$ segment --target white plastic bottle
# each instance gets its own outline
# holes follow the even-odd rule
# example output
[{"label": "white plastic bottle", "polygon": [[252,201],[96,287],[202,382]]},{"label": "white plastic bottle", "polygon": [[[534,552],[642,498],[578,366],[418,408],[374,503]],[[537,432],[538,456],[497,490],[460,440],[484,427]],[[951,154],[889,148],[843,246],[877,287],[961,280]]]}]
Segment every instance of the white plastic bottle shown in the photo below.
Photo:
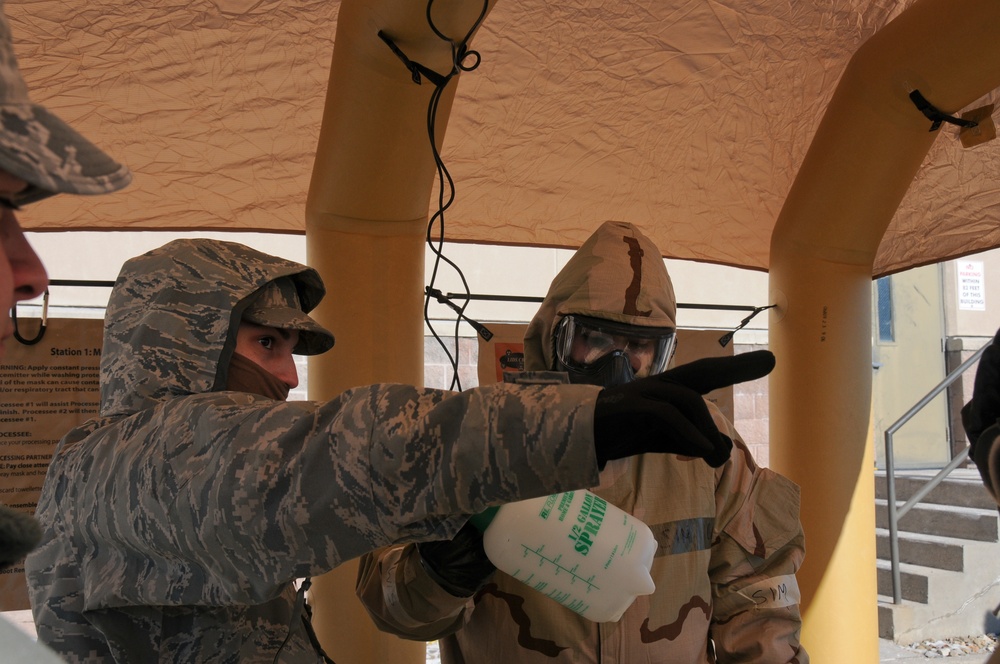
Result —
[{"label": "white plastic bottle", "polygon": [[655,587],[649,572],[658,545],[647,525],[589,491],[581,490],[507,504],[487,511],[472,518],[472,523],[483,532],[485,553],[496,567],[583,616],[596,622],[617,621],[638,596],[652,593]]}]

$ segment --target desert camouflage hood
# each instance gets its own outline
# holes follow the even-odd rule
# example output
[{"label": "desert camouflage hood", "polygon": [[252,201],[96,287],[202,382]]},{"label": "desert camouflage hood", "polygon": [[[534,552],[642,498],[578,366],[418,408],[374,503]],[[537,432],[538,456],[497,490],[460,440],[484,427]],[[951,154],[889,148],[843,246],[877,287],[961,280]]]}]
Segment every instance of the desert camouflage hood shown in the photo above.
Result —
[{"label": "desert camouflage hood", "polygon": [[[676,301],[670,279],[658,248],[631,223],[609,221],[602,224],[575,253],[554,279],[543,302],[526,330],[524,349],[526,370],[554,370],[554,334],[559,321],[568,314],[586,315],[644,327],[676,327]],[[616,260],[620,254],[627,254],[629,261]]]},{"label": "desert camouflage hood", "polygon": [[107,417],[129,415],[176,396],[209,392],[225,384],[229,361],[235,347],[235,330],[245,308],[255,299],[258,290],[276,278],[288,276],[294,280],[304,312],[310,312],[326,292],[317,271],[297,263],[268,255],[241,244],[209,239],[179,239],[126,262],[114,285],[106,313],[101,368],[101,415]]}]

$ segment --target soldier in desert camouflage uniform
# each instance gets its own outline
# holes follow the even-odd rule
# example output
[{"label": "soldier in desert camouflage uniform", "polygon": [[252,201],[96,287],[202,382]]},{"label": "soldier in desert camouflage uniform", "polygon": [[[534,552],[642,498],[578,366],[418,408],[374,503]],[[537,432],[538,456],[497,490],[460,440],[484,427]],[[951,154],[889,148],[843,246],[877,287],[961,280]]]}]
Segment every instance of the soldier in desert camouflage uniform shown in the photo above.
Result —
[{"label": "soldier in desert camouflage uniform", "polygon": [[[639,455],[608,463],[594,492],[649,524],[659,544],[651,572],[656,588],[654,595],[640,596],[617,623],[593,623],[500,571],[496,572],[482,552],[481,536],[467,526],[453,542],[397,546],[363,557],[359,571],[357,592],[380,628],[410,639],[439,640],[443,664],[580,664],[808,662],[799,641],[800,619],[795,573],[804,555],[797,486],[772,471],[758,467],[736,431],[714,405],[710,406],[716,426],[736,443],[730,459],[716,469],[698,459],[674,455]],[[672,351],[677,311],[672,285],[657,247],[630,223],[606,222],[582,245],[554,280],[525,337],[525,370],[566,370],[574,381],[626,386],[643,382],[641,377],[664,369]],[[715,358],[669,370],[661,376],[697,374],[715,370]],[[753,362],[761,351],[733,357]]]},{"label": "soldier in desert camouflage uniform", "polygon": [[[68,433],[59,443],[45,481],[37,514],[45,536],[26,564],[38,637],[71,662],[315,662],[323,659],[294,583],[391,542],[450,539],[470,516],[491,505],[595,484],[600,463],[638,452],[679,451],[723,462],[732,447],[703,409],[692,412],[694,436],[674,437],[678,415],[663,410],[656,380],[646,384],[648,394],[623,395],[591,386],[494,386],[458,394],[402,385],[376,385],[351,389],[330,402],[283,401],[297,379],[290,353],[315,354],[331,347],[334,338],[307,315],[325,293],[315,270],[232,243],[210,240],[178,240],[127,262],[115,283],[107,309],[101,367],[101,416]],[[623,419],[644,422],[656,435],[622,438],[615,423]]]}]

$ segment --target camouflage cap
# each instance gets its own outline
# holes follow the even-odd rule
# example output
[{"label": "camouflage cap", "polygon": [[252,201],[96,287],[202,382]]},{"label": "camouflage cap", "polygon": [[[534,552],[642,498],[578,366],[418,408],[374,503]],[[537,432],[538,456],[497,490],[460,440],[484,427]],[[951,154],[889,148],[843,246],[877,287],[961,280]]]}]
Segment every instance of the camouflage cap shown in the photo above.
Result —
[{"label": "camouflage cap", "polygon": [[37,201],[57,193],[90,194],[110,193],[128,185],[132,178],[130,170],[116,162],[64,122],[41,106],[30,101],[26,85],[19,71],[13,45],[11,30],[3,9],[4,1],[0,0],[0,168],[29,183],[29,188],[8,200],[17,206]]},{"label": "camouflage cap", "polygon": [[299,341],[292,352],[302,355],[314,355],[324,353],[334,345],[334,335],[305,313],[294,281],[289,277],[280,277],[261,288],[256,298],[243,313],[242,319],[249,322],[279,329],[299,331]]}]

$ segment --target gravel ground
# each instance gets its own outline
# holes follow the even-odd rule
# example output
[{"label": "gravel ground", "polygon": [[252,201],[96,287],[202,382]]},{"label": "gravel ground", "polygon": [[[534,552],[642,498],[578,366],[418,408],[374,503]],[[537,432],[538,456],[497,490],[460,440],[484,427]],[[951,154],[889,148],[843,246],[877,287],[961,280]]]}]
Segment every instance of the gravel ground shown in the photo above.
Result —
[{"label": "gravel ground", "polygon": [[[915,664],[915,660],[927,658],[961,657],[967,664],[976,664],[985,663],[998,646],[998,635],[985,635],[953,638],[902,645],[898,645],[884,639],[880,639],[880,664],[907,662]],[[440,664],[440,657],[437,642],[430,642],[427,647],[427,664]]]},{"label": "gravel ground", "polygon": [[998,647],[998,636],[993,634],[962,637],[951,637],[946,639],[922,641],[897,647],[893,649],[898,656],[894,659],[884,659],[881,661],[897,661],[902,659],[959,657],[971,662],[985,662]]},{"label": "gravel ground", "polygon": [[[960,658],[967,664],[978,664],[985,663],[993,652],[1000,647],[1000,639],[994,634],[977,636],[957,637],[939,640],[931,640],[903,645],[896,644],[886,639],[880,639],[880,664],[903,662],[915,664],[915,660],[927,658]],[[30,611],[4,613],[6,618],[32,635],[34,631]],[[427,643],[427,653],[426,664],[440,664],[440,655],[437,641]]]}]

